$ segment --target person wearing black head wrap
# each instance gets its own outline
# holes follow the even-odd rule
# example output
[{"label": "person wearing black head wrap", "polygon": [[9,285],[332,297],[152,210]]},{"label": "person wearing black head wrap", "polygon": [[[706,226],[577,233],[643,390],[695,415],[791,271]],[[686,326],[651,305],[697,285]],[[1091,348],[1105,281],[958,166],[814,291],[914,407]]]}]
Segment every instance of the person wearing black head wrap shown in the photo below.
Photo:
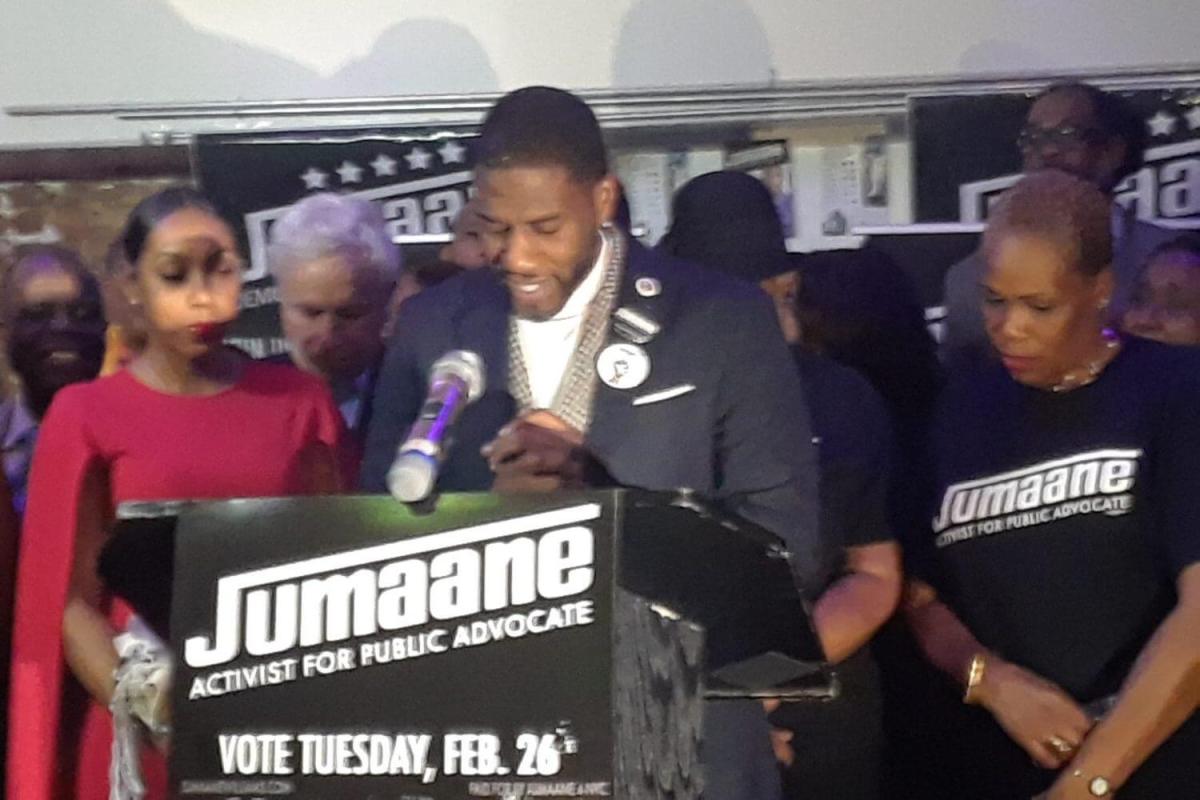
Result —
[{"label": "person wearing black head wrap", "polygon": [[671,228],[660,241],[659,248],[679,258],[701,264],[749,282],[757,283],[793,269],[786,248],[782,225],[769,192],[759,180],[745,173],[721,170],[693,178],[676,194],[673,203]]},{"label": "person wearing black head wrap", "polygon": [[701,175],[685,184],[674,197],[672,227],[657,244],[660,251],[760,286],[772,298],[785,340],[791,345],[798,341],[799,329],[795,308],[797,273],[785,245],[784,230],[771,195],[760,181],[743,172],[721,171]]},{"label": "person wearing black head wrap", "polygon": [[[776,754],[782,764],[788,797],[878,798],[882,741],[880,688],[877,670],[866,645],[897,606],[901,582],[899,548],[892,538],[887,516],[891,433],[883,403],[864,377],[853,370],[797,345],[793,348],[818,445],[820,470],[821,533],[829,551],[841,555],[827,570],[826,588],[815,605],[814,620],[829,659],[837,664],[843,691],[837,700],[820,704],[786,704],[774,711]],[[798,278],[785,245],[783,229],[769,192],[758,180],[746,174],[726,171],[698,176],[683,187],[674,199],[672,227],[658,246],[667,253],[764,288],[774,299],[786,336],[794,345],[803,339],[794,307]]]}]

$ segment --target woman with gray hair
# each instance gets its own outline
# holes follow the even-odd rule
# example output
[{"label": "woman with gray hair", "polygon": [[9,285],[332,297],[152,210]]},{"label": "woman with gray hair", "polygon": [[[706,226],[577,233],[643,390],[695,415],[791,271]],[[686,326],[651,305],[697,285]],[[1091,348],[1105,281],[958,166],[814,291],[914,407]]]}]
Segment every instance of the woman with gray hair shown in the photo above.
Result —
[{"label": "woman with gray hair", "polygon": [[290,358],[299,368],[322,377],[328,384],[349,428],[360,436],[369,420],[370,402],[395,290],[401,273],[402,255],[388,234],[382,213],[371,201],[347,195],[319,192],[296,203],[272,228],[268,258],[279,291],[282,328],[291,349]]}]

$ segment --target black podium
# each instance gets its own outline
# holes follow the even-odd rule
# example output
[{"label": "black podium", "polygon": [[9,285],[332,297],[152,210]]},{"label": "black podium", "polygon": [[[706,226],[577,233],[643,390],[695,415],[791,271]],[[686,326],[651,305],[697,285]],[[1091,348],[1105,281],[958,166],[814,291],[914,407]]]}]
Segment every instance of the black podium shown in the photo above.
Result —
[{"label": "black podium", "polygon": [[750,523],[723,515],[688,495],[619,490],[545,495],[443,495],[433,513],[419,513],[384,496],[127,504],[100,567],[105,580],[170,641],[176,662],[173,698],[172,787],[177,797],[411,798],[553,797],[686,798],[699,794],[698,746],[702,703],[706,697],[829,696],[832,682],[793,579],[786,552],[777,538]]}]

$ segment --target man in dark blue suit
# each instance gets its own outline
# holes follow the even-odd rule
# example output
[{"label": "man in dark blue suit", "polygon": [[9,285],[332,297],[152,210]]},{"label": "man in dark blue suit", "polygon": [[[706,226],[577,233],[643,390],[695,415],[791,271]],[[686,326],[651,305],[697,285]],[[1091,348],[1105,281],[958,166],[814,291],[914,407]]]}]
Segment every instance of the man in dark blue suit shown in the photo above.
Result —
[{"label": "man in dark blue suit", "polygon": [[[820,583],[816,457],[798,379],[769,300],[759,290],[642,248],[610,225],[619,197],[597,122],[585,103],[565,92],[536,86],[508,94],[490,111],[476,145],[476,211],[483,223],[494,268],[463,273],[411,299],[403,308],[379,381],[362,474],[363,488],[382,492],[398,444],[420,411],[432,363],[451,349],[473,350],[486,362],[487,391],[461,415],[438,485],[440,490],[550,491],[607,483],[660,490],[687,487],[772,530],[788,542],[801,586],[812,593]],[[776,798],[779,790],[762,711],[755,703],[710,703],[705,729],[706,798]]]}]

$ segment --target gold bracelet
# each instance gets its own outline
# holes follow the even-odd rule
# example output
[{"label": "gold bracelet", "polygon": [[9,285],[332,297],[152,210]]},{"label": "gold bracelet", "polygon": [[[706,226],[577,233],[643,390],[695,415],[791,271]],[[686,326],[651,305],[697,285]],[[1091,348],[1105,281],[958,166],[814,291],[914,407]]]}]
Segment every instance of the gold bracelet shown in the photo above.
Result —
[{"label": "gold bracelet", "polygon": [[973,656],[968,670],[963,699],[964,704],[974,705],[979,704],[978,689],[983,680],[986,668],[986,656],[981,652]]}]

